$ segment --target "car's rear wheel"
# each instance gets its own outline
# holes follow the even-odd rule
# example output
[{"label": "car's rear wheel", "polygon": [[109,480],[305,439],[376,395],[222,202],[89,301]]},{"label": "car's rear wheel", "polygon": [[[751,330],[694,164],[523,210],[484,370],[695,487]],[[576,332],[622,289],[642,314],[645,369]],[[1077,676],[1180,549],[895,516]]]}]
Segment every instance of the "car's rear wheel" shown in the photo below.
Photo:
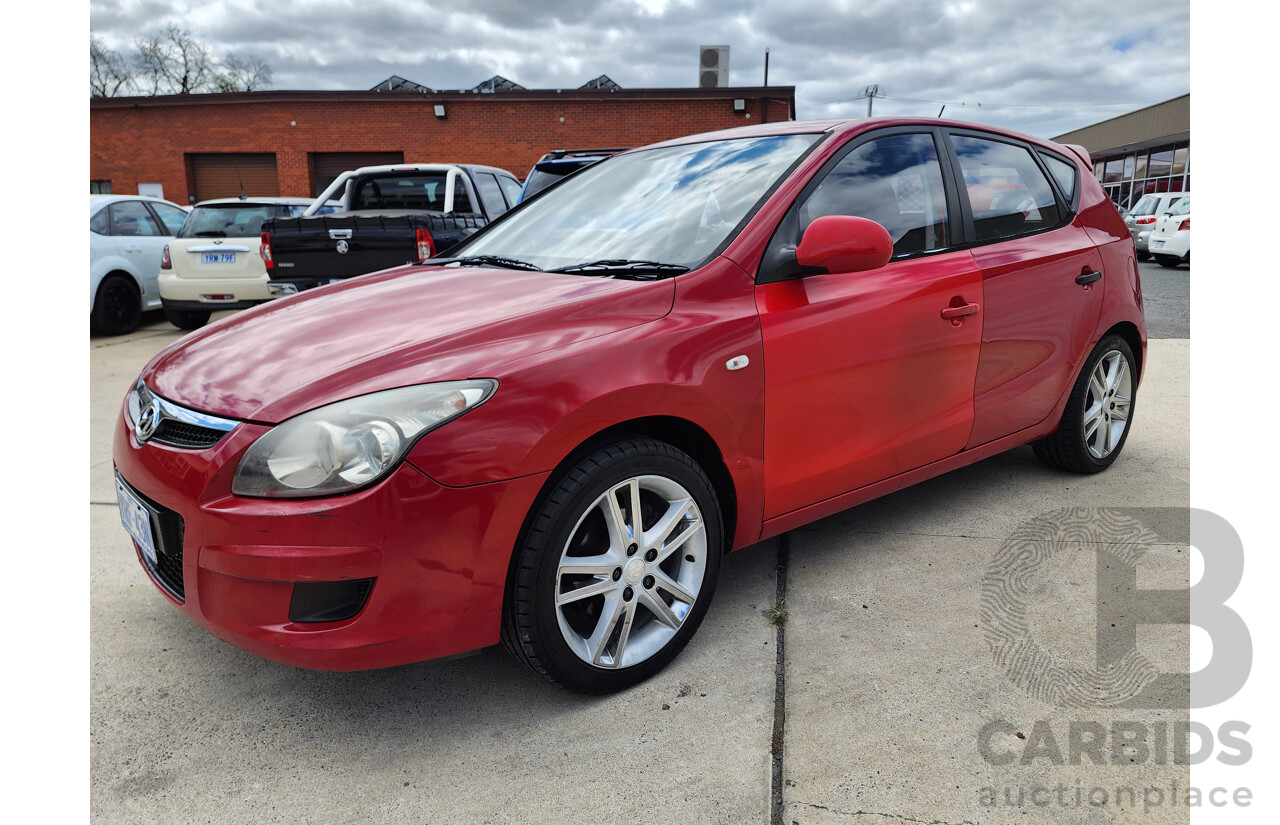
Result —
[{"label": "car's rear wheel", "polygon": [[1176,268],[1182,263],[1181,259],[1175,256],[1163,255],[1156,255],[1155,257],[1157,262],[1162,266],[1168,268]]},{"label": "car's rear wheel", "polygon": [[206,324],[211,316],[211,311],[173,309],[165,306],[164,313],[166,320],[177,328],[185,330],[195,330]]},{"label": "car's rear wheel", "polygon": [[1136,252],[1136,256],[1139,261],[1146,261],[1152,258],[1152,253],[1139,251]]},{"label": "car's rear wheel", "polygon": [[140,292],[129,277],[121,275],[109,275],[100,283],[91,314],[91,332],[102,335],[119,335],[134,331],[140,324],[142,312]]},{"label": "car's rear wheel", "polygon": [[543,498],[517,554],[504,620],[503,640],[516,657],[548,680],[582,693],[609,693],[641,682],[669,663],[687,643],[703,617],[713,594],[723,549],[721,514],[717,498],[707,475],[688,455],[666,443],[635,437],[611,444],[580,460]]},{"label": "car's rear wheel", "polygon": [[1050,466],[1079,473],[1093,473],[1103,471],[1116,460],[1127,439],[1133,415],[1137,383],[1136,361],[1129,343],[1120,335],[1108,335],[1095,347],[1078,378],[1056,432],[1033,444],[1036,455]]}]

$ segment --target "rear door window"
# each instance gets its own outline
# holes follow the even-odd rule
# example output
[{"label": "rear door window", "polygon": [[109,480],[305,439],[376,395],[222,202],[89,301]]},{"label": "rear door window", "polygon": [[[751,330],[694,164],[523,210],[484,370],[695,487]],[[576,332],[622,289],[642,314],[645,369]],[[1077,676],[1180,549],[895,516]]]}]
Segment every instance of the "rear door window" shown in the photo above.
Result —
[{"label": "rear door window", "polygon": [[507,209],[500,186],[496,177],[491,173],[477,172],[475,176],[476,185],[483,202],[489,207],[489,213],[495,215],[504,213]]},{"label": "rear door window", "polygon": [[502,175],[498,175],[498,181],[502,188],[509,206],[514,206],[520,201],[521,185],[515,178]]},{"label": "rear door window", "polygon": [[122,201],[111,206],[111,235],[128,237],[158,237],[168,235],[166,231],[162,230],[157,220],[141,201]]},{"label": "rear door window", "polygon": [[1016,237],[1056,226],[1062,214],[1052,188],[1028,148],[1000,141],[964,135],[953,135],[951,139],[958,158],[978,240],[983,241]]},{"label": "rear door window", "polygon": [[105,207],[91,218],[90,227],[91,231],[101,235],[108,235],[110,230],[109,223],[109,210]]}]

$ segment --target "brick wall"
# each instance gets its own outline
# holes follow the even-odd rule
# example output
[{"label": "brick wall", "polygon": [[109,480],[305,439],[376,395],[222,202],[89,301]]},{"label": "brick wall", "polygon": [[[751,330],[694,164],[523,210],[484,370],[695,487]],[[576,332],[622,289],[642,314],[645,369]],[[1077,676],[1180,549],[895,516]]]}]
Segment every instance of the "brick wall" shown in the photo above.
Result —
[{"label": "brick wall", "polygon": [[[707,90],[669,90],[666,97],[651,92],[554,95],[533,92],[446,96],[405,93],[311,93],[266,93],[96,100],[91,101],[91,180],[110,180],[114,193],[135,194],[139,182],[160,182],[167,199],[184,204],[192,188],[187,154],[214,152],[275,152],[281,196],[311,196],[313,183],[308,154],[315,152],[403,151],[405,162],[463,162],[498,166],[523,179],[534,162],[555,148],[638,146],[689,134],[761,122],[762,102],[769,95],[768,121],[790,120],[795,90],[781,87],[767,90],[715,90],[717,97],[697,96]],[[746,113],[733,112],[733,96],[746,99]],[[436,103],[446,106],[446,119],[433,116]]]}]

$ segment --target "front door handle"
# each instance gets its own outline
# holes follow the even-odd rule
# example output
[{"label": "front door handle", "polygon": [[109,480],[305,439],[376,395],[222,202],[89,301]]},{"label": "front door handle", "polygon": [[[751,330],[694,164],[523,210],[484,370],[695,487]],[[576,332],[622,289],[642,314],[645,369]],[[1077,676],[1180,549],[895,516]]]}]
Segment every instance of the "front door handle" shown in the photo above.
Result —
[{"label": "front door handle", "polygon": [[949,320],[954,320],[978,313],[979,309],[979,304],[975,303],[967,303],[959,306],[950,306],[944,307],[941,311],[941,318]]},{"label": "front door handle", "polygon": [[1087,272],[1083,272],[1075,278],[1077,285],[1086,285],[1099,280],[1103,277],[1103,272],[1096,270]]}]

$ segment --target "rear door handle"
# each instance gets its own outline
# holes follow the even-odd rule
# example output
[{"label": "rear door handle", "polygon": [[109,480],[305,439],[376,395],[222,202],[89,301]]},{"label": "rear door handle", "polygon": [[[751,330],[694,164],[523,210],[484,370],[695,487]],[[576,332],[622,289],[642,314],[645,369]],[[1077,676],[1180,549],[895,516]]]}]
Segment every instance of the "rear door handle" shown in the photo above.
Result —
[{"label": "rear door handle", "polygon": [[1085,285],[1100,280],[1103,276],[1102,271],[1094,270],[1095,271],[1085,272],[1077,276],[1075,280],[1078,285]]},{"label": "rear door handle", "polygon": [[979,309],[979,304],[975,303],[968,303],[958,306],[952,306],[944,307],[941,311],[941,318],[951,320],[960,318],[978,313]]}]

